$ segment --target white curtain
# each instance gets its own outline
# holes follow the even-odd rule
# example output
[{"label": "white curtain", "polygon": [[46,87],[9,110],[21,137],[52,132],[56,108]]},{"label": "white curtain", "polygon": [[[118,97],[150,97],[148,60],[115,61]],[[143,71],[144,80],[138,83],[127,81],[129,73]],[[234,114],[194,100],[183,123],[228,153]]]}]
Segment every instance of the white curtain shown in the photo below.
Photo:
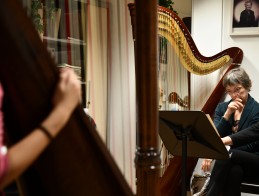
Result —
[{"label": "white curtain", "polygon": [[128,8],[128,3],[134,1],[124,0],[110,0],[109,2],[111,38],[110,43],[110,57],[109,82],[108,86],[109,92],[108,115],[107,144],[110,150],[128,182],[132,188],[132,190],[135,190],[135,168],[134,164],[136,140],[136,113],[135,90],[135,73],[134,48],[131,23],[131,20]]},{"label": "white curtain", "polygon": [[136,140],[136,118],[135,85],[134,45],[133,40],[130,14],[127,5],[135,0],[97,0],[89,0],[88,8],[87,25],[87,79],[88,87],[87,94],[87,99],[90,103],[88,109],[90,114],[94,119],[97,125],[98,131],[106,144],[133,191],[135,191],[135,168],[134,164]]},{"label": "white curtain", "polygon": [[88,4],[87,25],[87,80],[86,78],[88,111],[89,113],[95,121],[100,135],[104,142],[106,141],[107,113],[107,99],[108,67],[108,55],[107,57],[108,49],[108,23],[107,19],[108,11],[106,3],[104,1],[103,3],[95,0],[90,0]]}]

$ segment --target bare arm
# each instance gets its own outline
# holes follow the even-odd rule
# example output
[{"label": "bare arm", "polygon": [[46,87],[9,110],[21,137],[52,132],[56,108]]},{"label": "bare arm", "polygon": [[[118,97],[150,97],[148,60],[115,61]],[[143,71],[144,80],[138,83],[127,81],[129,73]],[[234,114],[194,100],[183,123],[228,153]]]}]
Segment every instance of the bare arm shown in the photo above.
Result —
[{"label": "bare arm", "polygon": [[[53,100],[54,107],[49,116],[41,123],[49,132],[53,138],[57,135],[62,128],[67,122],[74,109],[78,105],[81,95],[80,86],[79,82],[76,78],[75,74],[70,70],[66,70],[61,73],[60,80],[55,93]],[[41,129],[37,128],[27,136],[8,150],[7,159],[8,157],[8,167],[7,172],[5,176],[2,180],[0,184],[0,189],[2,189],[25,171],[38,157],[48,145],[51,141]]]}]

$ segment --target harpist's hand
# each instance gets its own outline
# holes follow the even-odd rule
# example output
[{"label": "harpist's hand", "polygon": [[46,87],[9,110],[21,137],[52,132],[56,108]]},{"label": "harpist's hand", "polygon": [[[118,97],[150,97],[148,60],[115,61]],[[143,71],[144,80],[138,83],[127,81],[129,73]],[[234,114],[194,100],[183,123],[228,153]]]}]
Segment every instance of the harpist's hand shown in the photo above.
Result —
[{"label": "harpist's hand", "polygon": [[211,164],[213,160],[211,159],[203,159],[201,166],[201,169],[205,172],[211,171],[210,170],[211,168]]},{"label": "harpist's hand", "polygon": [[244,106],[242,102],[242,99],[238,98],[236,98],[236,99],[230,102],[224,115],[224,117],[227,121],[228,120],[232,113],[236,112],[240,112],[242,111]]},{"label": "harpist's hand", "polygon": [[229,109],[233,112],[235,112],[237,110],[242,110],[244,106],[242,103],[242,99],[238,98],[237,98],[231,102],[230,103],[228,106],[228,110]]},{"label": "harpist's hand", "polygon": [[233,145],[232,139],[228,136],[222,138],[221,139],[225,146],[226,145]]},{"label": "harpist's hand", "polygon": [[81,86],[79,80],[78,80],[76,75],[72,69],[64,68],[65,69],[61,69],[60,76],[60,80],[58,84],[53,98],[53,102],[54,106],[61,106],[61,108],[67,112],[72,112],[75,107],[80,103],[81,95]]}]

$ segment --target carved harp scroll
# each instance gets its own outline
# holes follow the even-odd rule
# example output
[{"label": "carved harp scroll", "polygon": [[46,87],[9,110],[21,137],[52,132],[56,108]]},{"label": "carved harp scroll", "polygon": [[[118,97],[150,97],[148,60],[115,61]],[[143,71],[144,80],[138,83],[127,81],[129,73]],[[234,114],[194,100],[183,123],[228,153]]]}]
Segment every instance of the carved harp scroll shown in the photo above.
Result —
[{"label": "carved harp scroll", "polygon": [[[0,57],[0,80],[3,86],[5,92],[3,109],[4,113],[4,121],[8,137],[10,144],[17,142],[25,136],[39,124],[49,112],[51,108],[51,99],[54,88],[58,79],[58,71],[54,63],[46,49],[43,45],[32,23],[28,18],[24,9],[18,0],[2,0],[0,8],[0,24],[1,28],[0,35]],[[33,165],[22,175],[20,179],[22,195],[30,196],[56,196],[60,195],[65,196],[107,195],[111,196],[118,195],[134,195],[112,157],[96,131],[92,126],[85,114],[82,107],[78,106],[65,127]]]},{"label": "carved harp scroll", "polygon": [[[203,56],[198,50],[187,28],[183,22],[175,13],[168,9],[160,6],[157,7],[158,17],[158,35],[163,36],[171,43],[180,59],[181,62],[186,69],[191,73],[201,75],[208,74],[224,66],[228,66],[227,70],[221,79],[203,107],[202,111],[213,116],[214,111],[221,98],[224,93],[224,89],[222,83],[223,78],[226,73],[241,63],[243,58],[243,51],[237,47],[233,47],[226,49],[219,53],[209,57]],[[164,196],[181,195],[181,157],[174,157],[170,162],[170,164],[161,178],[160,183],[160,194]],[[140,19],[136,17],[135,10],[135,4],[128,4],[131,16],[131,20],[134,40],[136,39],[136,21]],[[197,158],[188,158],[187,163],[187,179],[190,179],[193,170],[197,162]]]},{"label": "carved harp scroll", "polygon": [[214,57],[205,57],[198,51],[188,30],[180,18],[172,11],[168,9],[158,6],[158,34],[166,38],[172,45],[175,49],[176,54],[180,57],[180,60],[184,67],[190,72],[195,74],[202,75],[208,74],[222,67],[231,63],[232,61],[231,57],[224,51],[218,54],[217,53],[217,57],[213,56]]}]

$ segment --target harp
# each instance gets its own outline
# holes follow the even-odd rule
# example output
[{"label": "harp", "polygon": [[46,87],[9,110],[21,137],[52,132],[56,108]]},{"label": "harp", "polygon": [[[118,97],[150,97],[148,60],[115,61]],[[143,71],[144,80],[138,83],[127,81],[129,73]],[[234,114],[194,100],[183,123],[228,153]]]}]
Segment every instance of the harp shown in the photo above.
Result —
[{"label": "harp", "polygon": [[[187,28],[183,22],[175,13],[168,9],[158,6],[157,9],[157,19],[158,21],[157,28],[158,35],[164,37],[171,43],[180,59],[183,66],[191,73],[201,75],[208,74],[219,69],[224,66],[228,66],[228,67],[225,73],[232,69],[242,62],[243,57],[243,53],[241,49],[237,47],[233,47],[226,49],[219,53],[209,57],[203,56],[198,50]],[[174,157],[160,179],[159,186],[160,194],[164,196],[167,195],[180,195],[181,183],[181,157]],[[224,90],[222,83],[223,75],[201,110],[212,116],[217,105],[222,97]],[[138,23],[138,20],[142,20],[140,12],[145,9],[145,5],[136,1],[136,4],[129,4],[133,34],[133,39],[137,42],[142,42],[142,39],[136,41],[136,36],[139,32],[136,31],[136,27]],[[191,177],[192,172],[198,160],[194,158],[188,158],[187,163],[187,179]],[[173,100],[179,100],[177,93],[173,92],[171,96]],[[182,101],[182,105],[186,105],[184,101]],[[151,19],[151,23],[155,23]]]},{"label": "harp", "polygon": [[[27,16],[25,11],[19,1],[13,0],[14,1],[3,0],[0,8],[1,46],[0,79],[5,93],[3,107],[5,118],[4,120],[9,142],[12,144],[18,141],[25,136],[39,124],[49,112],[51,108],[51,100],[52,94],[58,79],[58,71],[54,61],[43,45],[31,21]],[[59,136],[50,144],[46,150],[37,160],[18,180],[21,188],[22,195],[54,196],[61,195],[68,196],[75,195],[79,196],[92,195],[133,195],[131,190],[106,147],[86,116],[81,106],[78,106]]]}]

